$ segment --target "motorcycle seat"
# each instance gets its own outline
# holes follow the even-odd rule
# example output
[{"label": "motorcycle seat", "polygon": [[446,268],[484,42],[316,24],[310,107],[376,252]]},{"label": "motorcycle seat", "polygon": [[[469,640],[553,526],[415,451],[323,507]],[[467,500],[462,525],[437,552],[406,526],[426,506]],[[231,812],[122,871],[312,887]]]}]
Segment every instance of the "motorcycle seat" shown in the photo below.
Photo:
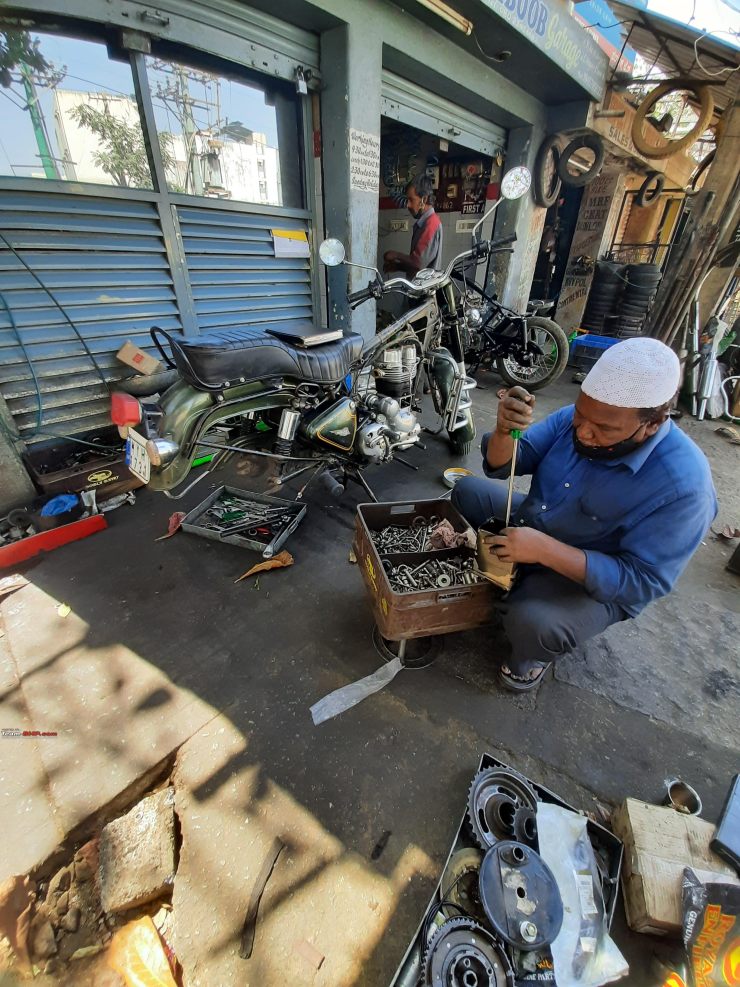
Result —
[{"label": "motorcycle seat", "polygon": [[351,334],[339,340],[311,347],[297,346],[269,334],[262,327],[246,326],[215,330],[196,337],[175,337],[159,329],[151,331],[167,337],[174,362],[183,377],[195,387],[202,390],[220,390],[251,380],[270,377],[294,377],[304,381],[320,384],[336,384],[345,377],[351,365],[361,354],[364,339],[358,334]]}]

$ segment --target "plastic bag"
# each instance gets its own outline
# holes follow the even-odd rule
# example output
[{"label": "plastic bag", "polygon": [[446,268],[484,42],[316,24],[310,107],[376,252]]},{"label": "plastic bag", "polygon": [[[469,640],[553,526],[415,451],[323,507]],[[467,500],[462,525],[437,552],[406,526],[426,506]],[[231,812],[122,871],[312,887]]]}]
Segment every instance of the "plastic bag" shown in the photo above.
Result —
[{"label": "plastic bag", "polygon": [[539,802],[537,809],[537,827],[541,855],[552,871],[560,889],[564,911],[563,925],[560,932],[550,947],[557,987],[600,987],[629,974],[629,966],[609,935],[598,868],[588,834],[586,817],[555,805]]},{"label": "plastic bag", "polygon": [[692,976],[693,987],[716,987],[740,984],[740,886],[718,883],[703,884],[689,867],[684,872],[682,887],[683,921],[683,937]]},{"label": "plastic bag", "polygon": [[400,657],[397,657],[382,666],[373,673],[363,678],[332,692],[316,703],[310,709],[314,724],[318,725],[357,704],[369,696],[377,692],[389,683],[403,667]]}]

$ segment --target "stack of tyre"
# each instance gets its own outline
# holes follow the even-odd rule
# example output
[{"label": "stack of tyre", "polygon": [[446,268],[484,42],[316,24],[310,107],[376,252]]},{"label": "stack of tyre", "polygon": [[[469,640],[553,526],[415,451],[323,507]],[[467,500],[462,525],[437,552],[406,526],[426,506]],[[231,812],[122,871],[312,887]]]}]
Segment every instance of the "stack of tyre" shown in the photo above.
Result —
[{"label": "stack of tyre", "polygon": [[599,261],[596,265],[593,279],[581,325],[585,329],[597,334],[616,335],[618,333],[608,331],[607,322],[617,316],[621,297],[624,286],[626,266],[618,263],[606,261]]},{"label": "stack of tyre", "polygon": [[618,314],[619,318],[619,337],[639,335],[642,331],[645,320],[656,294],[662,277],[659,265],[647,264],[629,264],[625,270],[624,287]]}]

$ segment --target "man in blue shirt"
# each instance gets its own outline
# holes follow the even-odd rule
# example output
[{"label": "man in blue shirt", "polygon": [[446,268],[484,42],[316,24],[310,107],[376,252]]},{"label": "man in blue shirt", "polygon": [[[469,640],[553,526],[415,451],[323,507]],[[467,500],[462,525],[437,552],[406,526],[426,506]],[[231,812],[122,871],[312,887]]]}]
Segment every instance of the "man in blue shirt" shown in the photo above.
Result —
[{"label": "man in blue shirt", "polygon": [[[527,430],[518,446],[516,474],[533,476],[528,495],[514,494],[511,525],[495,538],[493,550],[501,560],[518,565],[519,578],[507,599],[504,628],[512,646],[512,657],[499,673],[500,683],[516,692],[535,688],[551,663],[616,622],[635,616],[650,602],[668,593],[705,535],[718,509],[708,462],[701,451],[668,417],[679,382],[680,364],[674,352],[655,339],[639,338],[622,341],[605,352],[586,377],[575,405],[564,407],[530,428],[535,398],[520,387],[500,392],[496,430],[482,437],[483,469],[488,478],[509,476],[513,446],[511,429]],[[475,528],[504,513],[506,482],[470,477],[457,482],[452,502]]]}]

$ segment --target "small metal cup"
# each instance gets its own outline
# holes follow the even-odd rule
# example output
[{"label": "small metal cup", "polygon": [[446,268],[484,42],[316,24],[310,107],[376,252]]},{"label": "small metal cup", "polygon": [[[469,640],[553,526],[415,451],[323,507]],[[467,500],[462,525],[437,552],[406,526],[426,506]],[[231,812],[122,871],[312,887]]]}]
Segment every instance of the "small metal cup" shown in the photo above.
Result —
[{"label": "small metal cup", "polygon": [[682,814],[699,815],[702,810],[702,802],[700,796],[691,786],[679,779],[671,779],[666,781],[666,794],[663,801],[663,805],[671,807]]}]

